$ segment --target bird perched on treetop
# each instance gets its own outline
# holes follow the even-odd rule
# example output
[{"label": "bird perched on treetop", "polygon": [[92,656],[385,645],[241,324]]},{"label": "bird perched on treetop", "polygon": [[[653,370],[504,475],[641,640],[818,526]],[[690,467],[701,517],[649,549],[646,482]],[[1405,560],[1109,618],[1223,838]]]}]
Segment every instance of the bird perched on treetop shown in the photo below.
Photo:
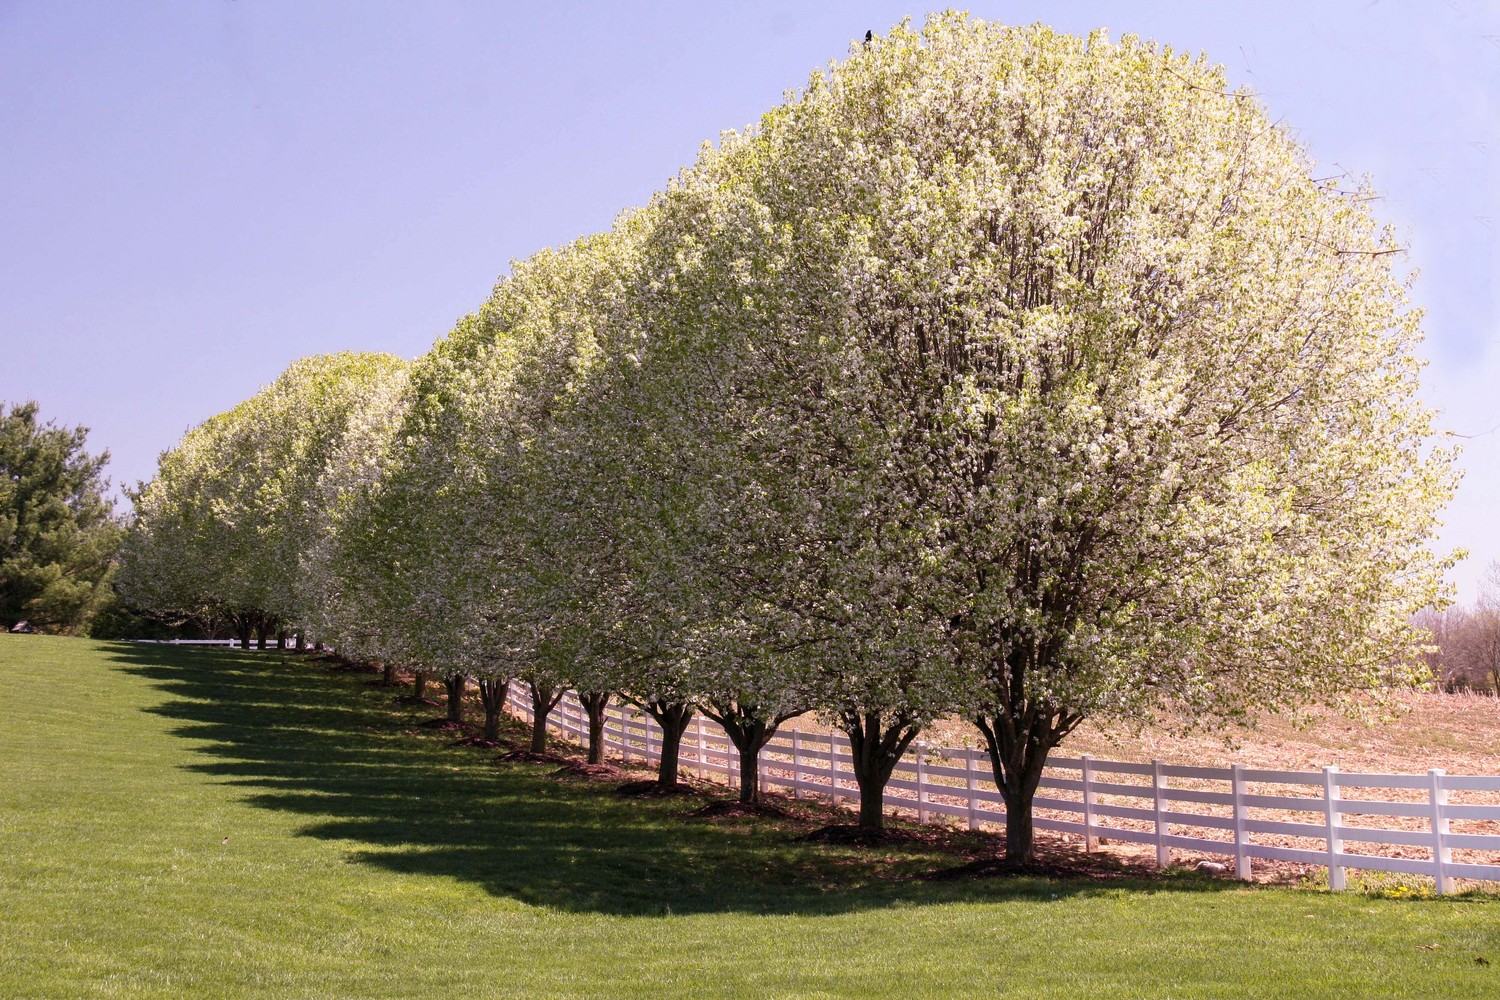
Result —
[{"label": "bird perched on treetop", "polygon": [[873,41],[873,30],[867,30],[864,40],[864,45],[867,46]]}]

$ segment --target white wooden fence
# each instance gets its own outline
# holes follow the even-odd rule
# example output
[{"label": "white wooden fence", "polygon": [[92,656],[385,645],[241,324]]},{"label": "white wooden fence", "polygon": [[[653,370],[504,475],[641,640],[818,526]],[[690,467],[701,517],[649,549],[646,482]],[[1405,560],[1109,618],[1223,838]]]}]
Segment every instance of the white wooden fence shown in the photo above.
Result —
[{"label": "white wooden fence", "polygon": [[[1500,881],[1500,776],[1458,776],[1436,768],[1424,774],[1364,774],[1337,770],[1291,771],[1104,761],[1087,756],[1050,758],[1034,804],[1037,829],[1076,835],[1091,847],[1099,838],[1154,846],[1157,865],[1170,865],[1173,849],[1231,857],[1238,877],[1249,879],[1254,858],[1328,867],[1330,888],[1344,889],[1346,868],[1432,876],[1439,893],[1453,892],[1455,878]],[[981,748],[915,745],[895,770],[884,797],[887,807],[911,812],[924,823],[943,816],[974,829],[1005,822],[1003,801],[993,782],[989,759]],[[840,734],[810,733],[782,729],[762,753],[759,767],[760,787],[828,797],[835,803],[858,798],[847,738]],[[732,788],[739,774],[738,753],[720,727],[698,714],[681,741],[680,766],[703,777],[722,777]],[[632,708],[612,706],[605,729],[605,747],[624,761],[658,761],[662,730],[648,716]],[[580,743],[587,740],[587,714],[570,693],[549,716],[549,728]],[[530,721],[532,709],[523,684],[512,684],[507,703],[513,713]],[[1374,847],[1372,854],[1354,850],[1355,844]]]},{"label": "white wooden fence", "polygon": [[[198,646],[238,646],[238,639],[215,639],[193,640],[174,639],[166,640],[136,639],[131,641],[136,643],[153,644],[187,645]],[[252,640],[251,648],[255,648]]]},{"label": "white wooden fence", "polygon": [[[223,639],[206,639],[196,640],[174,639],[165,640],[137,639],[128,641],[141,644],[153,644],[228,647],[253,651],[259,649],[258,640],[252,637],[249,647],[241,647],[239,640],[235,638]],[[276,639],[268,638],[263,651],[274,651],[281,647],[276,646]],[[280,650],[284,652],[293,650],[294,637],[289,637],[286,646]],[[310,647],[306,651],[312,651]]]}]

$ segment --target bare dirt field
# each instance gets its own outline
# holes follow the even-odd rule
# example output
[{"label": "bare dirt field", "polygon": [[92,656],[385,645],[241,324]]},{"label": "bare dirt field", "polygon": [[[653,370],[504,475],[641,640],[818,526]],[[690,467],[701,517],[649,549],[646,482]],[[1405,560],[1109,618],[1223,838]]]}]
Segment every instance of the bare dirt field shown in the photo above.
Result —
[{"label": "bare dirt field", "polygon": [[[1481,695],[1416,692],[1402,697],[1403,707],[1370,726],[1328,709],[1314,712],[1310,725],[1300,727],[1284,716],[1268,715],[1256,719],[1252,728],[1232,727],[1224,731],[1175,734],[1170,727],[1149,727],[1135,734],[1120,726],[1099,726],[1086,721],[1055,752],[1070,757],[1087,753],[1099,758],[1144,762],[1158,759],[1170,764],[1225,766],[1235,763],[1261,768],[1307,770],[1333,765],[1343,770],[1391,773],[1419,773],[1435,767],[1462,774],[1500,774],[1500,698]],[[956,746],[976,743],[980,737],[972,725],[956,719],[937,724],[927,737],[929,742]]]}]

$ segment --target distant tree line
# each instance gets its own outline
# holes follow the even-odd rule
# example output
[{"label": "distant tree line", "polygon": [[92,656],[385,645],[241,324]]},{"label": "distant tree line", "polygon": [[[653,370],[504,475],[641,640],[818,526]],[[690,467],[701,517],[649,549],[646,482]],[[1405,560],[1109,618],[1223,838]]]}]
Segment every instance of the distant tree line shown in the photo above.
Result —
[{"label": "distant tree line", "polygon": [[1443,689],[1452,692],[1471,691],[1500,696],[1500,561],[1491,563],[1480,583],[1477,597],[1472,605],[1453,607],[1442,611],[1424,610],[1417,618],[1418,623],[1431,631],[1432,645],[1426,655],[1435,680]]},{"label": "distant tree line", "polygon": [[664,731],[659,782],[676,783],[678,741],[699,712],[720,722],[740,751],[752,801],[758,753],[788,717],[816,711],[848,737],[866,831],[882,827],[882,792],[900,756],[931,720],[959,714],[974,723],[1007,806],[1007,856],[1032,856],[1032,801],[1049,753],[1083,718],[1134,725],[1161,711],[1206,726],[1422,678],[1422,633],[1411,616],[1436,600],[1448,560],[1430,551],[1436,512],[1453,492],[1452,453],[1431,447],[1430,413],[1417,400],[1420,328],[1391,262],[1397,246],[1367,212],[1368,192],[1314,177],[1306,153],[1246,95],[1228,96],[1221,68],[1140,42],[989,25],[950,13],[863,45],[745,133],[726,135],[642,209],[624,214],[611,230],[516,263],[485,304],[415,362],[354,353],[305,358],[253,398],[191,431],[138,493],[118,585],[132,607],[232,623],[242,636],[292,633],[333,643],[345,654],[442,680],[455,715],[474,681],[492,734],[510,684],[522,684],[536,709],[535,748],[562,691],[576,688],[593,720],[590,757],[599,757],[604,708],[620,698],[646,710]]}]

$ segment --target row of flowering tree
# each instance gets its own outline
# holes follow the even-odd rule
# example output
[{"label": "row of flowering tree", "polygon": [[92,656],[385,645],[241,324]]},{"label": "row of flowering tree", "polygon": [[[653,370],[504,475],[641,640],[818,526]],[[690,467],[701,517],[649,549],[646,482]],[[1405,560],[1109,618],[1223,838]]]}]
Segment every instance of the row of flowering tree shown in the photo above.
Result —
[{"label": "row of flowering tree", "polygon": [[743,134],[725,134],[643,209],[623,215],[611,230],[515,264],[488,302],[413,364],[365,354],[306,359],[254,399],[191,432],[140,494],[122,587],[138,606],[255,614],[335,643],[343,652],[445,679],[452,713],[475,680],[492,736],[510,683],[525,683],[536,707],[535,750],[561,692],[576,688],[594,721],[589,756],[601,757],[603,712],[613,697],[640,705],[664,730],[660,782],[677,781],[677,741],[698,711],[721,723],[742,754],[742,796],[754,799],[757,754],[787,718],[816,711],[849,737],[865,828],[881,828],[881,793],[903,751],[932,719],[959,714],[978,728],[1008,810],[1007,856],[1032,855],[1031,803],[1049,752],[1085,717],[1130,725],[1161,713],[1206,726],[1372,690],[1414,678],[1421,637],[1410,616],[1438,599],[1446,560],[1430,550],[1436,515],[1453,490],[1452,455],[1431,445],[1430,415],[1417,401],[1419,321],[1392,266],[1397,246],[1366,212],[1367,192],[1314,178],[1308,157],[1248,94],[1227,93],[1220,68],[1139,41],[997,26],[948,13],[865,43]]}]

